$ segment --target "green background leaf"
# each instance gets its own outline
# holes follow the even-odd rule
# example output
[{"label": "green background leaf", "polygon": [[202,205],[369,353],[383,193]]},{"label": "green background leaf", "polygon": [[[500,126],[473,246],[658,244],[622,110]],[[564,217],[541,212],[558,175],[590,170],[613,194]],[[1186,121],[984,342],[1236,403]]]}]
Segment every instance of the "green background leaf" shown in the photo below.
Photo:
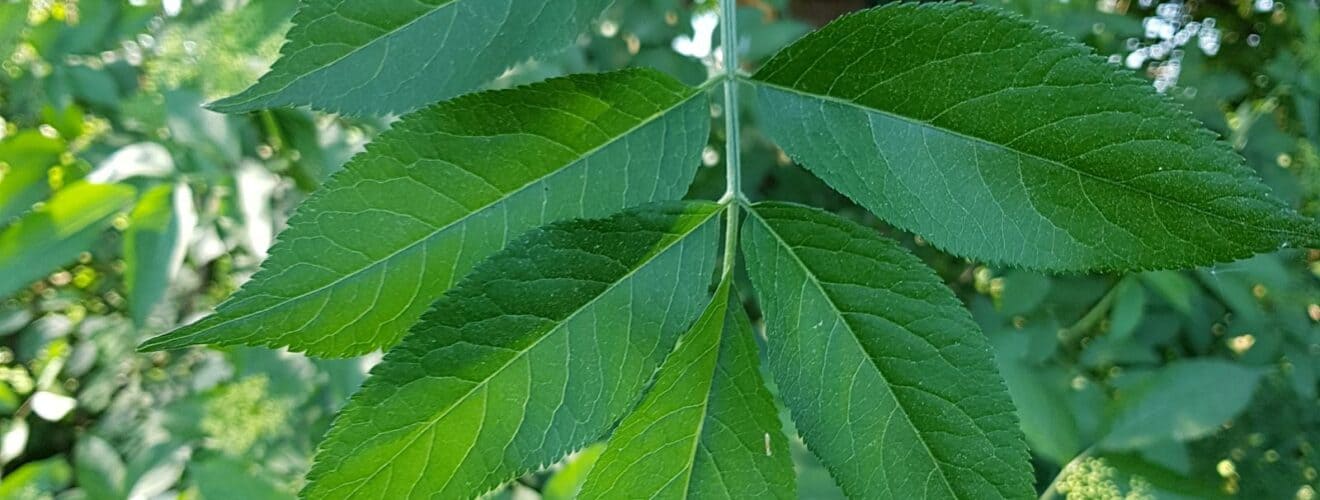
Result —
[{"label": "green background leaf", "polygon": [[1108,433],[1100,444],[1104,449],[1119,451],[1148,445],[1170,438],[1180,441],[1187,441],[1208,435],[1242,411],[1250,401],[1261,375],[1259,370],[1223,361],[1213,360],[1186,360],[1172,363],[1144,383],[1130,389],[1128,394],[1120,393],[1120,408]]},{"label": "green background leaf", "polygon": [[104,185],[78,182],[58,192],[40,208],[27,213],[11,225],[0,231],[0,270],[0,297],[8,296],[73,260],[82,252],[87,250],[109,225],[113,218],[133,202],[135,189],[122,185]]},{"label": "green background leaf", "polygon": [[553,54],[572,43],[613,0],[425,0],[413,2],[370,0],[309,0],[298,11],[278,61],[256,84],[239,94],[211,104],[216,111],[234,113],[266,108],[301,106],[349,114],[383,114],[404,112],[480,88],[515,64],[531,58]]},{"label": "green background leaf", "polygon": [[521,474],[552,463],[601,437],[635,402],[668,351],[705,304],[717,250],[720,206],[696,202],[651,206],[604,219],[564,222],[531,232],[478,267],[434,306],[407,338],[389,353],[339,416],[319,452],[302,496],[309,498],[403,498],[415,495],[454,498],[478,496]]},{"label": "green background leaf", "polygon": [[999,372],[1005,379],[1026,440],[1033,452],[1061,464],[1067,463],[1083,449],[1082,438],[1068,403],[1068,388],[1061,383],[1054,382],[1063,378],[1049,368],[1029,365],[1023,360],[999,358],[998,363]]},{"label": "green background leaf", "polygon": [[201,500],[219,500],[239,498],[246,500],[279,500],[289,498],[291,492],[286,491],[274,484],[262,474],[259,466],[248,461],[226,456],[220,456],[197,462],[190,472],[197,487]]},{"label": "green background leaf", "polygon": [[1032,477],[1025,444],[1004,382],[997,372],[988,343],[959,301],[918,258],[871,230],[822,211],[781,203],[763,203],[752,206],[742,236],[748,271],[766,317],[770,367],[783,400],[804,440],[851,497],[916,498],[1032,498]]},{"label": "green background leaf", "polygon": [[528,229],[565,218],[602,216],[646,202],[682,198],[693,176],[710,127],[705,95],[652,70],[630,70],[613,73],[571,76],[521,88],[470,95],[410,115],[379,137],[298,210],[259,273],[212,316],[143,344],[143,349],[164,349],[199,343],[284,346],[320,356],[347,356],[393,345],[431,301],[480,261]]},{"label": "green background leaf", "polygon": [[144,324],[153,307],[161,300],[184,259],[192,229],[198,221],[192,205],[192,193],[186,184],[157,186],[147,191],[139,200],[130,215],[129,225],[124,234],[125,286],[127,290],[132,319],[139,326]]},{"label": "green background leaf", "polygon": [[590,499],[645,498],[796,498],[793,466],[774,404],[760,377],[759,357],[751,324],[732,290],[732,277],[726,275],[705,311],[661,366],[658,378],[636,410],[620,423],[590,474],[579,498]]},{"label": "green background leaf", "polygon": [[103,439],[94,435],[89,435],[79,441],[75,449],[74,460],[74,474],[80,489],[91,498],[119,498],[126,496],[125,481],[125,465],[115,449]]},{"label": "green background leaf", "polygon": [[767,132],[790,155],[830,185],[894,225],[916,233],[949,252],[981,260],[1049,270],[1120,270],[1187,267],[1236,259],[1288,245],[1320,246],[1320,227],[1272,197],[1241,158],[1143,80],[1092,55],[1089,49],[1043,26],[991,8],[966,4],[898,4],[848,15],[783,50],[756,74],[758,109]]},{"label": "green background leaf", "polygon": [[60,162],[60,156],[67,146],[61,140],[46,138],[35,131],[26,131],[0,141],[0,162],[6,165],[0,171],[0,227],[14,217],[29,210],[33,204],[46,198],[50,193],[50,186],[48,182],[48,168]]}]

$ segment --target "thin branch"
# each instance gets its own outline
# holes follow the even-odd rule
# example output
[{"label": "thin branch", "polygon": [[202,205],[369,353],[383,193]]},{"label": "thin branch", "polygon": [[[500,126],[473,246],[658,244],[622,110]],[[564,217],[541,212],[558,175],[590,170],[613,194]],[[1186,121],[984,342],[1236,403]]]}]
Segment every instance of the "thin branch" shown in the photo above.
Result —
[{"label": "thin branch", "polygon": [[1107,315],[1125,282],[1124,280],[1118,280],[1103,297],[1096,302],[1090,310],[1074,324],[1059,334],[1060,343],[1066,346],[1070,346],[1080,341],[1083,336],[1089,332]]}]

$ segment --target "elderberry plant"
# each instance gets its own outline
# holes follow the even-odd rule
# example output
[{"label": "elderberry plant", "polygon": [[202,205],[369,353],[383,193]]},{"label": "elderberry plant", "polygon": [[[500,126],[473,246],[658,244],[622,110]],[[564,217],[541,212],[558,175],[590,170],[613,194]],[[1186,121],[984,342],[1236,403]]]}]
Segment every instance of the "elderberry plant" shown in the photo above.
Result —
[{"label": "elderberry plant", "polygon": [[[1013,406],[986,341],[960,302],[918,258],[868,228],[821,210],[774,201],[751,204],[741,193],[739,99],[749,98],[767,133],[797,162],[874,215],[959,257],[1056,273],[1169,269],[1224,262],[1288,246],[1320,247],[1320,227],[1275,199],[1233,151],[1144,81],[1053,30],[996,9],[959,3],[894,4],[848,15],[788,46],[750,75],[741,72],[733,0],[721,0],[722,72],[696,89],[651,69],[572,75],[512,89],[472,93],[524,59],[547,55],[570,44],[611,0],[308,0],[296,16],[281,57],[258,84],[211,107],[233,113],[293,105],[355,115],[404,114],[297,211],[258,274],[211,316],[144,343],[146,351],[200,344],[269,346],[332,358],[387,351],[322,442],[302,495],[308,498],[475,497],[601,440],[606,445],[579,492],[584,498],[796,496],[788,445],[759,367],[763,359],[802,438],[849,496],[860,498],[1020,498],[1032,496],[1032,470]],[[728,192],[717,202],[684,199],[709,133],[709,93],[723,92]],[[732,276],[745,267],[766,324],[764,359]]]}]

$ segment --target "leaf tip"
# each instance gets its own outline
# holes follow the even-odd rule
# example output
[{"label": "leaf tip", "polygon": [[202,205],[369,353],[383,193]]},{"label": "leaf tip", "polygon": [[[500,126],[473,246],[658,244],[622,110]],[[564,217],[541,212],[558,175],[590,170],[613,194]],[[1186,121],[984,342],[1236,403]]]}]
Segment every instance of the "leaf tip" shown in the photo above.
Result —
[{"label": "leaf tip", "polygon": [[191,340],[191,337],[185,334],[181,334],[182,330],[176,330],[150,338],[142,342],[136,347],[136,351],[141,353],[154,352],[184,347],[196,343]]},{"label": "leaf tip", "polygon": [[202,105],[203,108],[214,112],[226,114],[240,114],[259,110],[265,108],[270,107],[269,102],[270,95],[257,91],[263,82],[259,80],[258,82],[237,93],[208,102]]},{"label": "leaf tip", "polygon": [[205,109],[214,112],[226,114],[239,114],[255,110],[249,103],[238,99],[247,93],[245,92],[231,96],[218,99],[208,102],[201,106]]},{"label": "leaf tip", "polygon": [[225,113],[227,108],[225,101],[229,98],[222,98],[203,103],[201,107],[206,110],[219,113]]}]

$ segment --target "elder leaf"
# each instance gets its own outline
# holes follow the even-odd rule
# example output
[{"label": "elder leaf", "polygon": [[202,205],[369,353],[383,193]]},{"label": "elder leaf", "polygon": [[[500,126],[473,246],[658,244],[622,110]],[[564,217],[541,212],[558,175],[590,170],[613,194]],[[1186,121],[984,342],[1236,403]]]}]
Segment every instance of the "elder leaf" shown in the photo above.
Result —
[{"label": "elder leaf", "polygon": [[893,242],[862,226],[818,210],[778,202],[753,205],[741,237],[750,277],[766,318],[770,370],[803,439],[851,498],[1033,498],[1033,477],[1026,447],[1007,389],[995,367],[989,345],[958,300],[920,260]]},{"label": "elder leaf", "polygon": [[615,430],[577,498],[587,499],[648,498],[796,498],[793,466],[774,403],[760,376],[759,357],[750,321],[731,289],[732,275],[726,275],[706,310],[662,365],[656,382],[639,405]]},{"label": "elder leaf", "polygon": [[552,54],[570,45],[613,0],[308,0],[295,15],[280,57],[255,85],[238,94],[210,104],[212,109],[233,114],[265,108],[301,106],[354,115],[400,113],[475,90],[523,60]]},{"label": "elder leaf", "polygon": [[[1119,405],[1108,433],[1098,444],[1100,448],[1111,451],[1133,450],[1173,439],[1177,441],[1189,441],[1211,435],[1243,411],[1250,403],[1262,374],[1261,370],[1211,358],[1173,361],[1142,383],[1119,392]],[[1213,397],[1208,397],[1207,388],[1213,388]]]},{"label": "elder leaf", "polygon": [[650,201],[682,198],[694,174],[710,128],[705,95],[653,70],[630,70],[620,72],[566,77],[515,89],[473,94],[411,114],[375,140],[299,209],[258,273],[211,316],[144,343],[142,349],[166,349],[201,343],[284,347],[321,356],[350,356],[393,345],[429,304],[483,258],[495,252],[524,231],[565,218],[602,216]]},{"label": "elder leaf", "polygon": [[1144,80],[1093,55],[1089,49],[1044,26],[989,7],[947,3],[925,4],[892,4],[846,16],[784,49],[753,76],[761,122],[786,152],[833,187],[892,224],[918,234],[950,252],[976,259],[1042,269],[1072,271],[1180,268],[1231,260],[1289,245],[1320,246],[1320,224],[1300,216],[1274,197],[1237,154]]}]

